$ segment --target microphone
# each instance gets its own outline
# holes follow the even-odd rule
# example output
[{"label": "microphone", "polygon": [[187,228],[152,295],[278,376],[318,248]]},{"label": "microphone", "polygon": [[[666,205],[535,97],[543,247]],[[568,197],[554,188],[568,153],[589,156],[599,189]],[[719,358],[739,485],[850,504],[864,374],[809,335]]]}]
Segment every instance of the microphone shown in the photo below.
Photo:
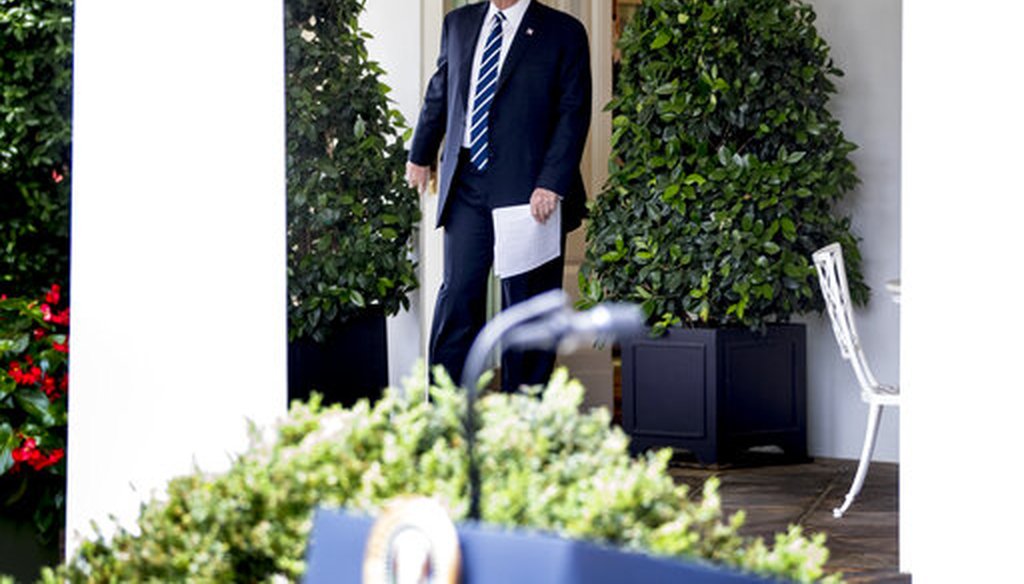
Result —
[{"label": "microphone", "polygon": [[506,347],[522,349],[548,349],[557,348],[558,352],[571,353],[588,344],[605,343],[615,339],[636,334],[644,330],[644,320],[642,312],[637,305],[623,303],[605,303],[583,312],[577,312],[565,307],[545,318],[530,322],[508,331],[504,339]]},{"label": "microphone", "polygon": [[469,519],[480,520],[480,478],[475,456],[475,406],[479,379],[485,369],[488,357],[495,346],[501,343],[505,349],[557,349],[563,352],[572,352],[587,343],[607,342],[619,337],[637,334],[644,329],[644,318],[639,306],[622,303],[605,303],[583,312],[576,312],[567,306],[568,296],[561,290],[555,289],[503,310],[483,328],[474,341],[466,358],[460,385],[466,390],[467,407],[464,423],[468,460],[468,475],[470,495]]}]

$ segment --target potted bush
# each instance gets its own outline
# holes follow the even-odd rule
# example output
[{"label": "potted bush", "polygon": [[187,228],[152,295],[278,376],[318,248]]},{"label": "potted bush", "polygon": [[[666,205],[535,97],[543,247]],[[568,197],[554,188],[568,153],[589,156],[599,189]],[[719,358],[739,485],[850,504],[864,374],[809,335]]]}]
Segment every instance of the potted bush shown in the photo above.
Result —
[{"label": "potted bush", "polygon": [[366,0],[315,1],[311,0],[288,0],[286,9],[289,332],[289,383],[293,397],[307,396],[311,388],[325,393],[328,400],[350,403],[362,395],[377,395],[387,382],[387,352],[384,317],[408,306],[407,294],[417,286],[410,236],[419,217],[418,196],[403,182],[406,153],[400,131],[405,121],[389,104],[380,66],[368,58],[365,42],[367,35],[357,21]]},{"label": "potted bush", "polygon": [[605,192],[594,201],[587,233],[588,249],[580,280],[585,302],[630,301],[642,304],[656,337],[623,342],[623,422],[637,447],[669,445],[690,449],[704,462],[717,462],[751,446],[774,443],[796,458],[806,455],[804,326],[787,323],[791,315],[822,308],[810,259],[813,250],[835,240],[844,246],[853,297],[863,303],[868,296],[849,219],[837,215],[832,207],[858,182],[848,155],[854,148],[827,107],[839,71],[830,60],[828,46],[815,31],[813,8],[797,0],[647,0],[625,28],[620,43],[622,61],[616,84],[610,176]]},{"label": "potted bush", "polygon": [[[462,418],[466,405],[464,394],[440,373],[441,386],[432,388],[427,402],[422,371],[408,379],[404,391],[390,390],[374,405],[362,400],[353,409],[296,403],[287,419],[271,432],[253,432],[254,442],[224,474],[195,473],[172,480],[165,495],[144,504],[135,527],[85,542],[65,565],[44,574],[43,582],[139,581],[290,582],[302,579],[313,513],[316,506],[337,507],[374,514],[395,497],[412,494],[437,497],[457,520],[469,510]],[[581,415],[582,385],[569,381],[563,369],[540,396],[491,394],[479,401],[478,454],[481,462],[483,521],[507,527],[525,526],[565,537],[592,540],[659,555],[720,564],[747,571],[803,582],[840,580],[823,573],[828,553],[821,534],[807,538],[795,527],[770,543],[738,535],[744,516],[723,517],[714,480],[705,485],[702,496],[692,497],[667,474],[668,450],[636,460],[628,457],[626,435],[611,425],[604,409]]]}]

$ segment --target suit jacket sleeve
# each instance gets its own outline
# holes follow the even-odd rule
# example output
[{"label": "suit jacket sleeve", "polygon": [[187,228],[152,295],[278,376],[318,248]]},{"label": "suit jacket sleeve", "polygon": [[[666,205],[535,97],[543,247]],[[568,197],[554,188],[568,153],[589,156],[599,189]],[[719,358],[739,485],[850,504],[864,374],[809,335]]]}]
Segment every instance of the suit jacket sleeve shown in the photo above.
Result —
[{"label": "suit jacket sleeve", "polygon": [[591,78],[589,49],[585,30],[577,21],[559,75],[557,120],[536,185],[553,191],[563,197],[573,195],[572,191],[585,145],[591,117]]},{"label": "suit jacket sleeve", "polygon": [[409,161],[420,166],[430,166],[435,163],[440,145],[445,133],[447,118],[448,56],[447,52],[449,20],[446,16],[442,30],[441,45],[436,70],[428,84],[422,109],[420,113],[410,148]]}]

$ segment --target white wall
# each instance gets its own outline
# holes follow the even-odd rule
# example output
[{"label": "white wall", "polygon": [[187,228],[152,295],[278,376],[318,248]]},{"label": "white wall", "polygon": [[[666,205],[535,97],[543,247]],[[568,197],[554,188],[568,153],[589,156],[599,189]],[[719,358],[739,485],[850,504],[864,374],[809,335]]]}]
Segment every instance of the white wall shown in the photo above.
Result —
[{"label": "white wall", "polygon": [[[900,277],[900,126],[901,0],[810,0],[818,16],[817,27],[820,35],[830,44],[832,57],[845,76],[837,79],[838,93],[830,104],[847,138],[860,146],[852,155],[861,184],[848,195],[840,210],[853,218],[853,231],[863,239],[860,245],[867,284],[872,288],[872,298],[867,306],[856,310],[858,329],[875,374],[883,382],[898,383],[900,368],[900,311],[885,289],[885,281]],[[859,398],[860,391],[850,365],[842,360],[826,316],[806,315],[808,327],[808,414],[809,446],[812,456],[858,458],[865,430],[867,407]],[[899,461],[899,409],[887,408],[882,418],[874,460]]]},{"label": "white wall", "polygon": [[1019,73],[1024,48],[1019,3],[980,0],[970,3],[930,0],[906,0],[904,13],[903,128],[903,324],[901,380],[903,411],[900,509],[901,567],[921,583],[1004,582],[1020,580],[1020,443],[1022,379],[1021,331],[1024,327],[1019,295],[1024,286],[1020,265],[1021,239],[1021,137],[1024,133],[1024,84]]},{"label": "white wall", "polygon": [[285,162],[282,3],[246,0],[181,0],[174,2],[113,2],[78,0],[75,4],[72,223],[72,323],[67,526],[69,554],[82,535],[91,535],[90,520],[103,521],[111,514],[131,524],[141,501],[162,488],[168,478],[187,472],[196,464],[208,471],[226,467],[229,455],[247,445],[246,419],[265,425],[284,413],[286,396]]},{"label": "white wall", "polygon": [[[369,0],[359,23],[375,37],[367,42],[369,57],[379,62],[386,72],[384,82],[392,88],[391,99],[412,128],[416,123],[422,97],[421,66],[421,22],[424,9],[423,2],[404,0]],[[409,374],[413,366],[422,355],[424,328],[421,322],[423,295],[420,290],[410,294],[410,309],[387,319],[389,383],[396,386],[403,377]],[[433,216],[424,212],[424,221],[420,224],[427,229],[433,228]],[[431,284],[424,281],[422,265],[420,271],[421,286]],[[416,251],[422,262],[423,254]],[[429,4],[432,0],[423,0]]]}]

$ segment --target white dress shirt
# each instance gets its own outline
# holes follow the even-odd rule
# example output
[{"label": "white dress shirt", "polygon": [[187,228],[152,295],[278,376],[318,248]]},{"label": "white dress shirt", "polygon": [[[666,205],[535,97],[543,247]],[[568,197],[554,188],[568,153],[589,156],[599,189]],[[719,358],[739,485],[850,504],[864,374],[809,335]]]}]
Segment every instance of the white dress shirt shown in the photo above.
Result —
[{"label": "white dress shirt", "polygon": [[[466,121],[473,119],[473,104],[485,45],[494,23],[495,16],[499,11],[491,1],[480,33],[474,55],[468,97],[466,107]],[[499,76],[513,40],[531,0],[520,0],[502,12],[506,18],[503,24],[501,46],[498,62],[498,72]],[[465,123],[463,145],[469,149],[471,143],[470,129],[471,124]]]}]

